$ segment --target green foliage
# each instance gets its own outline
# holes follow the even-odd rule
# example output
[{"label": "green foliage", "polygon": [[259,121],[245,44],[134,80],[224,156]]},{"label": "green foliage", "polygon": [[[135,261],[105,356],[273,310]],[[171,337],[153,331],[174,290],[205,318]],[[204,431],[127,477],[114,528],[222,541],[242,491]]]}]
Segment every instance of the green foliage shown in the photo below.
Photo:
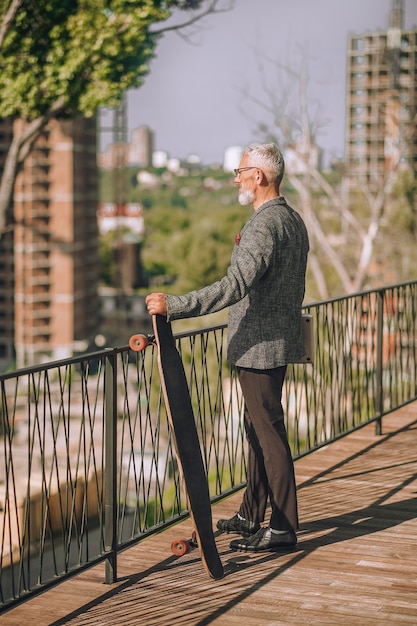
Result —
[{"label": "green foliage", "polygon": [[[234,244],[235,237],[253,209],[239,206],[236,189],[232,182],[232,176],[222,170],[206,169],[201,171],[193,171],[181,176],[170,175],[166,171],[158,172],[157,183],[151,188],[131,183],[136,180],[137,170],[129,170],[129,175],[124,178],[127,182],[126,193],[130,201],[142,203],[145,213],[145,236],[142,251],[143,269],[150,278],[151,285],[178,291],[197,289],[222,277],[227,270]],[[112,201],[112,173],[101,173],[101,202]],[[110,275],[108,267],[105,274]]]},{"label": "green foliage", "polygon": [[115,284],[116,275],[115,274],[114,251],[114,236],[112,233],[108,233],[101,237],[99,244],[100,268],[100,280],[105,285],[111,286]]},{"label": "green foliage", "polygon": [[178,207],[187,208],[187,202],[186,197],[185,197],[179,193],[179,191],[175,189],[172,194],[171,199],[171,203],[173,207]]},{"label": "green foliage", "polygon": [[[156,183],[152,186],[131,185],[131,181],[136,179],[137,170],[130,170],[126,192],[131,201],[142,203],[145,213],[145,233],[141,257],[144,271],[149,278],[149,289],[178,293],[200,288],[222,278],[227,271],[236,236],[252,212],[252,207],[241,207],[237,200],[237,191],[230,173],[213,168],[189,171],[185,175],[171,175],[166,171],[152,171],[156,176]],[[398,179],[380,225],[380,234],[373,246],[371,276],[366,285],[393,283],[408,280],[414,275],[417,262],[417,248],[415,244],[417,208],[417,183],[409,174],[403,173]],[[345,267],[351,276],[355,275],[361,252],[362,241],[353,230],[347,229],[328,197],[316,190],[313,195],[313,208],[327,236],[341,247]],[[315,245],[314,253],[322,268],[330,296],[340,295],[343,291],[339,275],[320,246]],[[352,212],[364,228],[368,226],[369,210],[362,191],[354,197]],[[307,269],[306,302],[322,299],[310,263]],[[303,215],[303,207],[299,205],[300,200],[294,189],[286,182],[282,190],[289,203]],[[111,174],[105,174],[109,183],[101,186],[102,201],[108,201],[106,193],[111,194]],[[329,174],[328,182],[337,189],[340,185],[340,173]],[[185,330],[196,327],[196,320],[192,320]]]},{"label": "green foliage", "polygon": [[413,172],[408,170],[401,172],[393,188],[393,195],[395,208],[391,216],[393,222],[402,226],[408,232],[415,235],[417,231],[417,181]]},{"label": "green foliage", "polygon": [[[154,54],[158,36],[151,28],[155,23],[166,20],[171,14],[171,6],[186,9],[197,7],[201,2],[184,3],[172,0],[87,0],[78,3],[72,0],[23,0],[0,48],[0,116],[4,118],[14,116],[32,120],[46,113],[58,99],[64,98],[66,114],[71,115],[79,113],[91,117],[100,106],[114,106],[118,104],[122,93],[128,88],[140,86],[149,70],[149,63]],[[6,0],[0,0],[0,12],[4,17],[9,4]]]}]

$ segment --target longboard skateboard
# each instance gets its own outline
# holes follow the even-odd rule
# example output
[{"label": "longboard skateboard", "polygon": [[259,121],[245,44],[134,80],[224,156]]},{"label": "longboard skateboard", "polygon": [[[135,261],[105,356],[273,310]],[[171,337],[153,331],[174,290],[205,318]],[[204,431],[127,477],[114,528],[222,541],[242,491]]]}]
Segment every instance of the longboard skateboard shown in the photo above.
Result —
[{"label": "longboard skateboard", "polygon": [[[221,579],[224,573],[223,566],[218,553],[214,538],[211,505],[207,480],[189,392],[182,360],[176,348],[171,326],[162,315],[154,315],[152,318],[154,337],[143,335],[133,335],[129,341],[129,347],[136,352],[143,350],[153,342],[157,347],[157,360],[168,419],[174,438],[179,469],[186,492],[189,513],[195,528],[195,539],[198,545],[203,565],[210,576],[215,579]],[[189,543],[177,541],[177,552],[172,545],[173,552],[179,555],[188,551]]]}]

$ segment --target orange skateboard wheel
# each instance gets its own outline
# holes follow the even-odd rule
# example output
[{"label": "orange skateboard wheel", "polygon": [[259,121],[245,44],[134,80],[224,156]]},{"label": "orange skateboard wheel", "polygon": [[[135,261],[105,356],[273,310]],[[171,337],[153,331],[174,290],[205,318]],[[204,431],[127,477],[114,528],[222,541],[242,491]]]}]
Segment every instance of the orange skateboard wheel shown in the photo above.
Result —
[{"label": "orange skateboard wheel", "polygon": [[190,550],[190,546],[189,541],[182,539],[177,539],[172,542],[171,546],[171,550],[175,556],[181,556],[186,553]]},{"label": "orange skateboard wheel", "polygon": [[149,341],[147,336],[143,334],[135,334],[137,335],[132,335],[129,340],[129,346],[132,351],[138,352],[143,350],[149,345]]}]

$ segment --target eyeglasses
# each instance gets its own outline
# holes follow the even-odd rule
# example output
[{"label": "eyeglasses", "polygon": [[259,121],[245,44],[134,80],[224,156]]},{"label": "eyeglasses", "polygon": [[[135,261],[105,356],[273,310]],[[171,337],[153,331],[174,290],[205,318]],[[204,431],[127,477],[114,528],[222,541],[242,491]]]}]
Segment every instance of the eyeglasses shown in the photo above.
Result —
[{"label": "eyeglasses", "polygon": [[258,167],[254,166],[246,166],[248,167],[237,168],[233,170],[235,176],[239,176],[242,171],[253,169],[259,169]]}]

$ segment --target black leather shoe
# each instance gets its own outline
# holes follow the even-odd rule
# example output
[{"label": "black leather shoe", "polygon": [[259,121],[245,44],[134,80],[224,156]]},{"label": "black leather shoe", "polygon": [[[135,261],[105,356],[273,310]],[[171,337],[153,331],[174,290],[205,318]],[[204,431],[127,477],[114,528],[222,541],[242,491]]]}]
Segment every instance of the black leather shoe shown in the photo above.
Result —
[{"label": "black leather shoe", "polygon": [[297,543],[297,538],[295,532],[291,530],[285,533],[274,533],[268,528],[260,528],[260,530],[251,536],[240,540],[234,540],[230,543],[230,547],[232,550],[256,552],[281,550],[286,549],[293,549]]},{"label": "black leather shoe", "polygon": [[217,528],[222,531],[228,533],[236,533],[240,534],[244,536],[249,536],[257,532],[260,527],[259,523],[248,521],[239,517],[236,512],[235,516],[228,520],[222,519],[217,522]]}]

